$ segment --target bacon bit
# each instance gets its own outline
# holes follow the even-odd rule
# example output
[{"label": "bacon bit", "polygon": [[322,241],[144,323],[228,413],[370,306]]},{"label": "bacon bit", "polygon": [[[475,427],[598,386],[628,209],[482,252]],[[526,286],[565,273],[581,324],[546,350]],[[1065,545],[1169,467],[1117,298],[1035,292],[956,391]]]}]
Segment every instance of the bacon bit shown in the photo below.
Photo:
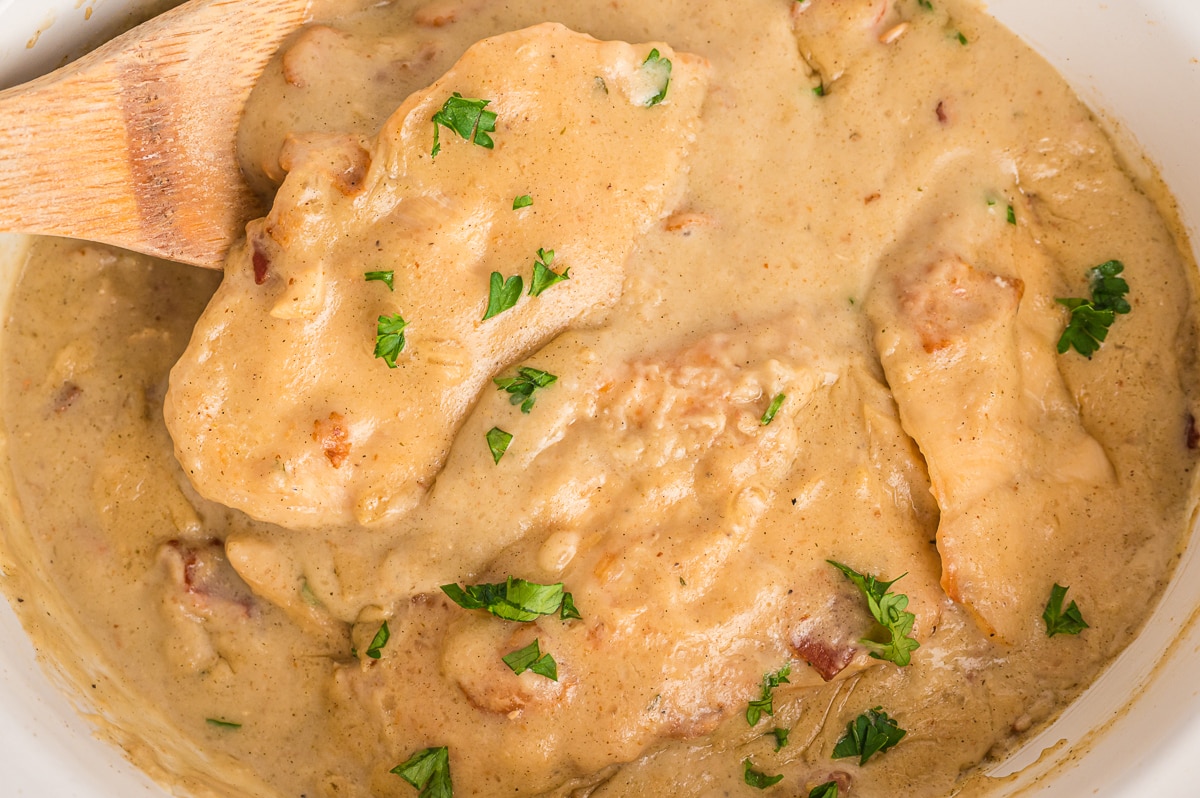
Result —
[{"label": "bacon bit", "polygon": [[901,22],[888,30],[879,37],[879,42],[885,45],[889,45],[893,43],[906,33],[909,27],[909,22]]},{"label": "bacon bit", "polygon": [[1196,418],[1193,414],[1189,413],[1187,417],[1187,422],[1186,441],[1188,449],[1195,450],[1200,447],[1200,430],[1197,429]]},{"label": "bacon bit", "polygon": [[795,633],[790,641],[793,650],[815,670],[826,682],[830,681],[849,665],[855,655],[855,647],[847,645],[838,645],[832,641],[814,636],[806,630]]},{"label": "bacon bit", "polygon": [[948,117],[944,105],[944,101],[939,101],[936,107],[935,112],[939,123],[946,124],[948,120]]},{"label": "bacon bit", "polygon": [[252,262],[254,274],[254,280],[256,285],[263,285],[267,279],[270,262],[267,256],[259,247],[258,243],[256,242],[253,249]]},{"label": "bacon bit", "polygon": [[331,412],[327,421],[318,419],[314,424],[313,440],[321,445],[326,456],[334,468],[338,468],[348,456],[351,448],[348,431],[343,424],[343,416],[336,412]]},{"label": "bacon bit", "polygon": [[685,236],[689,236],[696,228],[713,225],[713,218],[707,214],[692,212],[679,212],[671,215],[664,221],[664,229],[669,232],[679,232]]},{"label": "bacon bit", "polygon": [[55,397],[53,409],[56,414],[60,414],[69,409],[83,392],[79,386],[71,381],[68,381],[63,383]]},{"label": "bacon bit", "polygon": [[225,557],[223,542],[215,539],[200,543],[187,543],[173,538],[165,543],[160,550],[160,560],[165,562],[169,572],[173,574],[188,597],[191,611],[207,617],[228,608],[233,608],[238,616],[249,617],[254,605],[253,597],[229,564]]}]

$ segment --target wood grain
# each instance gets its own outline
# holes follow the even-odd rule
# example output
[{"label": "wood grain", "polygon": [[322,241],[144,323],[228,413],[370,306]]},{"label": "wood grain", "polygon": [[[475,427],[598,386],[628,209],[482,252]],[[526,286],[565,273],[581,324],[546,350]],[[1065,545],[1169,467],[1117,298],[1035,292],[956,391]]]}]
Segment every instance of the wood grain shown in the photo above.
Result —
[{"label": "wood grain", "polygon": [[193,0],[147,22],[54,73],[0,93],[0,231],[44,234],[93,240],[204,267],[220,268],[230,245],[242,234],[245,222],[262,212],[260,201],[246,185],[236,158],[236,131],[245,102],[264,67],[285,36],[308,20],[310,0]]}]

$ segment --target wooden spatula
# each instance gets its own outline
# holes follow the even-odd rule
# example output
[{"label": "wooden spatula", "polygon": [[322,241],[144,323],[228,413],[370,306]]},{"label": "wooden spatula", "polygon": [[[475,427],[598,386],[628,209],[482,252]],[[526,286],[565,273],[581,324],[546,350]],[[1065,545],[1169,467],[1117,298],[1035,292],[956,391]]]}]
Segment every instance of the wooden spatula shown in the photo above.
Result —
[{"label": "wooden spatula", "polygon": [[41,78],[0,93],[0,231],[67,236],[103,242],[204,267],[218,268],[247,220],[261,212],[260,201],[246,185],[236,159],[235,135],[244,105],[256,80],[284,37],[306,21],[310,0],[192,0],[135,28],[79,60]]}]

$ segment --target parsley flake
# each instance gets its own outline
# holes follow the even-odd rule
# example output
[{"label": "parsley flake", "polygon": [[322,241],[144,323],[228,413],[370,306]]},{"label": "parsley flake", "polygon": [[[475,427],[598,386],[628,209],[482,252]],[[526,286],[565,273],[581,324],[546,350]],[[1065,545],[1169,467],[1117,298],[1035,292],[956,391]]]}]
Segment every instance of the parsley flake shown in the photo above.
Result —
[{"label": "parsley flake", "polygon": [[750,726],[756,726],[764,714],[773,716],[773,690],[781,684],[790,683],[788,677],[790,673],[790,664],[786,664],[774,673],[765,674],[762,681],[760,697],[756,700],[749,702],[746,714],[746,719]]},{"label": "parsley flake", "polygon": [[771,732],[767,733],[775,738],[775,751],[777,752],[788,745],[788,738],[790,734],[790,729],[776,727]]},{"label": "parsley flake", "polygon": [[751,760],[748,758],[743,761],[743,776],[745,784],[758,789],[766,789],[780,782],[784,778],[782,774],[769,776],[755,769]]},{"label": "parsley flake", "polygon": [[1063,607],[1063,601],[1069,588],[1061,586],[1056,583],[1053,587],[1047,604],[1042,617],[1046,625],[1047,637],[1052,637],[1058,634],[1067,634],[1076,635],[1089,626],[1084,620],[1075,602],[1072,600],[1064,612]]},{"label": "parsley flake", "polygon": [[482,320],[487,320],[515,306],[523,289],[523,280],[519,275],[515,275],[505,280],[499,272],[492,272],[490,276],[489,293],[487,308]]},{"label": "parsley flake", "polygon": [[815,96],[820,97],[824,97],[826,93],[826,89],[823,83],[821,83],[816,86],[812,88],[812,92]]},{"label": "parsley flake", "polygon": [[859,642],[868,648],[872,657],[892,662],[902,667],[910,664],[912,651],[920,647],[919,641],[908,636],[915,621],[915,614],[905,611],[909,601],[906,595],[887,592],[889,587],[904,576],[885,582],[878,581],[874,576],[861,574],[838,562],[826,560],[844,573],[862,592],[867,599],[869,611],[875,620],[889,632],[890,640],[885,644],[864,637]]},{"label": "parsley flake", "polygon": [[453,798],[447,746],[429,748],[416,752],[405,762],[389,771],[400,777],[419,790],[419,798]]},{"label": "parsley flake", "polygon": [[239,729],[243,726],[241,723],[233,722],[215,718],[206,718],[206,723],[215,727],[227,729]]},{"label": "parsley flake", "polygon": [[956,32],[956,37],[959,43],[964,46],[968,45],[968,40],[966,36],[960,31]]},{"label": "parsley flake", "polygon": [[762,426],[769,425],[773,420],[786,399],[786,394],[780,393],[775,396],[759,421]]},{"label": "parsley flake", "polygon": [[1072,348],[1090,359],[1106,339],[1109,330],[1117,315],[1129,313],[1132,308],[1124,296],[1129,291],[1128,282],[1118,276],[1124,269],[1123,262],[1116,260],[1110,260],[1087,271],[1092,300],[1077,298],[1056,298],[1056,302],[1070,310],[1070,317],[1057,345],[1057,351],[1062,355]]},{"label": "parsley flake", "polygon": [[877,753],[883,753],[898,743],[908,732],[899,727],[896,721],[879,707],[875,707],[847,724],[847,731],[835,746],[832,755],[833,759],[858,756],[861,765],[865,764],[870,757]]},{"label": "parsley flake", "polygon": [[519,405],[522,413],[529,413],[536,400],[534,393],[538,388],[545,388],[557,381],[557,376],[532,367],[519,367],[515,377],[497,377],[492,380],[499,390],[506,391],[510,396],[510,404]]},{"label": "parsley flake", "polygon": [[434,127],[434,140],[431,157],[435,157],[440,151],[439,126],[444,126],[455,132],[465,140],[491,150],[495,145],[488,133],[495,131],[496,113],[484,110],[491,100],[463,98],[458,92],[454,92],[439,111],[432,116]]},{"label": "parsley flake", "polygon": [[541,653],[539,642],[536,638],[530,645],[506,654],[502,659],[517,676],[528,670],[557,682],[557,668],[555,660],[549,653]]},{"label": "parsley flake", "polygon": [[495,463],[498,464],[500,460],[506,452],[513,438],[513,435],[497,427],[493,427],[486,434],[486,440],[490,451]]},{"label": "parsley flake", "polygon": [[1017,224],[1016,219],[1015,210],[1013,206],[1011,204],[1007,205],[1006,217],[1008,224],[1015,226]]},{"label": "parsley flake", "polygon": [[381,651],[386,645],[390,638],[390,633],[386,619],[381,625],[366,651],[366,655],[373,659],[381,659]]},{"label": "parsley flake", "polygon": [[514,198],[512,206],[513,211],[531,206],[533,202],[531,195],[526,194]]},{"label": "parsley flake", "polygon": [[398,313],[390,316],[382,315],[378,317],[376,340],[374,354],[376,358],[382,358],[389,368],[397,368],[397,356],[404,350],[406,342],[404,332],[408,324]]},{"label": "parsley flake", "polygon": [[836,781],[829,781],[814,788],[808,793],[808,798],[838,798],[839,794],[839,789]]},{"label": "parsley flake", "polygon": [[538,248],[529,292],[529,296],[537,296],[550,287],[562,281],[570,279],[569,272],[569,267],[561,273],[554,272],[551,268],[555,258],[555,251]]},{"label": "parsley flake", "polygon": [[471,585],[464,587],[454,584],[441,585],[442,591],[459,606],[469,610],[482,609],[502,619],[520,622],[530,622],[539,617],[558,613],[563,620],[580,617],[574,605],[572,594],[564,591],[562,583],[544,585],[509,576],[506,582]]},{"label": "parsley flake", "polygon": [[933,10],[933,5],[931,0],[918,0],[918,5],[922,8],[926,10]]},{"label": "parsley flake", "polygon": [[657,49],[652,49],[642,65],[642,70],[654,83],[658,87],[657,92],[644,103],[648,107],[652,107],[661,103],[665,99],[670,83],[672,64],[670,60],[661,56]]},{"label": "parsley flake", "polygon": [[364,277],[367,282],[374,281],[384,282],[390,291],[394,291],[394,270],[387,270],[385,271],[370,271],[364,273]]}]

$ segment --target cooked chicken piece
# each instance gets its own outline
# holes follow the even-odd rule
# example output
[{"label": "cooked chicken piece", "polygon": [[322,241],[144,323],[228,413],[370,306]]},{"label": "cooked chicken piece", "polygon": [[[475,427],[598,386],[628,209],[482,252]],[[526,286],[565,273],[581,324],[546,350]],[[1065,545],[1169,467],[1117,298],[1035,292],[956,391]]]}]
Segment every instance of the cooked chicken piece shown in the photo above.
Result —
[{"label": "cooked chicken piece", "polygon": [[[598,41],[551,23],[481,41],[433,86],[408,98],[372,144],[345,137],[298,141],[291,168],[268,218],[249,224],[247,243],[228,260],[225,279],[197,326],[189,348],[172,372],[165,413],[180,462],[199,493],[257,518],[291,527],[370,524],[398,517],[415,506],[433,483],[461,421],[490,376],[557,334],[600,314],[621,296],[624,262],[640,234],[671,212],[675,204],[706,83],[704,63],[667,47]],[[513,307],[485,320],[490,284],[521,278]],[[496,114],[492,133],[480,108],[446,106],[455,95],[489,101],[482,112]],[[476,113],[460,134],[432,119]],[[534,280],[552,274],[566,278],[534,296]],[[526,195],[533,205],[514,210],[514,198]]]},{"label": "cooked chicken piece", "polygon": [[[826,560],[834,559],[888,580],[905,575],[892,589],[909,597],[916,639],[927,640],[939,622],[942,601],[935,550],[929,543],[935,516],[917,454],[900,427],[886,389],[843,356],[826,356],[813,328],[790,319],[702,339],[691,347],[606,369],[591,410],[532,456],[527,480],[537,488],[524,517],[508,517],[506,526],[528,530],[472,581],[497,583],[510,574],[544,583],[564,582],[583,618],[571,622],[550,616],[522,625],[456,607],[441,598],[399,602],[391,631],[430,647],[420,659],[383,657],[376,667],[342,669],[333,692],[348,708],[366,701],[373,709],[361,722],[387,731],[390,750],[405,751],[444,732],[445,722],[475,729],[480,750],[456,753],[455,783],[471,794],[489,794],[487,775],[501,758],[528,775],[522,791],[536,793],[614,764],[631,761],[665,738],[697,738],[760,698],[764,675],[789,664],[792,673],[780,692],[822,684],[880,664],[860,641],[879,634],[861,593]],[[434,724],[421,718],[402,723],[390,683],[428,678],[436,697],[456,706]],[[533,673],[514,675],[501,658],[536,641],[557,662],[557,682]],[[769,424],[763,413],[779,393],[787,396]],[[857,488],[851,493],[826,488],[846,476]],[[838,518],[836,531],[815,519]],[[487,508],[473,507],[486,526]]]},{"label": "cooked chicken piece", "polygon": [[[1082,426],[1077,409],[1058,372],[1055,340],[1062,327],[1045,282],[1053,271],[1029,233],[1012,225],[994,225],[995,233],[964,235],[964,224],[950,217],[918,221],[915,234],[883,262],[865,308],[875,330],[875,343],[903,423],[924,454],[941,515],[937,535],[946,593],[972,611],[982,629],[1002,641],[1016,640],[1021,630],[1038,621],[1055,578],[1041,566],[1072,542],[1061,539],[1056,506],[1029,502],[1022,490],[1035,483],[1056,482],[1060,493],[1092,491],[1113,481],[1112,469],[1103,450]],[[1042,280],[1032,291],[1026,280]]]}]

